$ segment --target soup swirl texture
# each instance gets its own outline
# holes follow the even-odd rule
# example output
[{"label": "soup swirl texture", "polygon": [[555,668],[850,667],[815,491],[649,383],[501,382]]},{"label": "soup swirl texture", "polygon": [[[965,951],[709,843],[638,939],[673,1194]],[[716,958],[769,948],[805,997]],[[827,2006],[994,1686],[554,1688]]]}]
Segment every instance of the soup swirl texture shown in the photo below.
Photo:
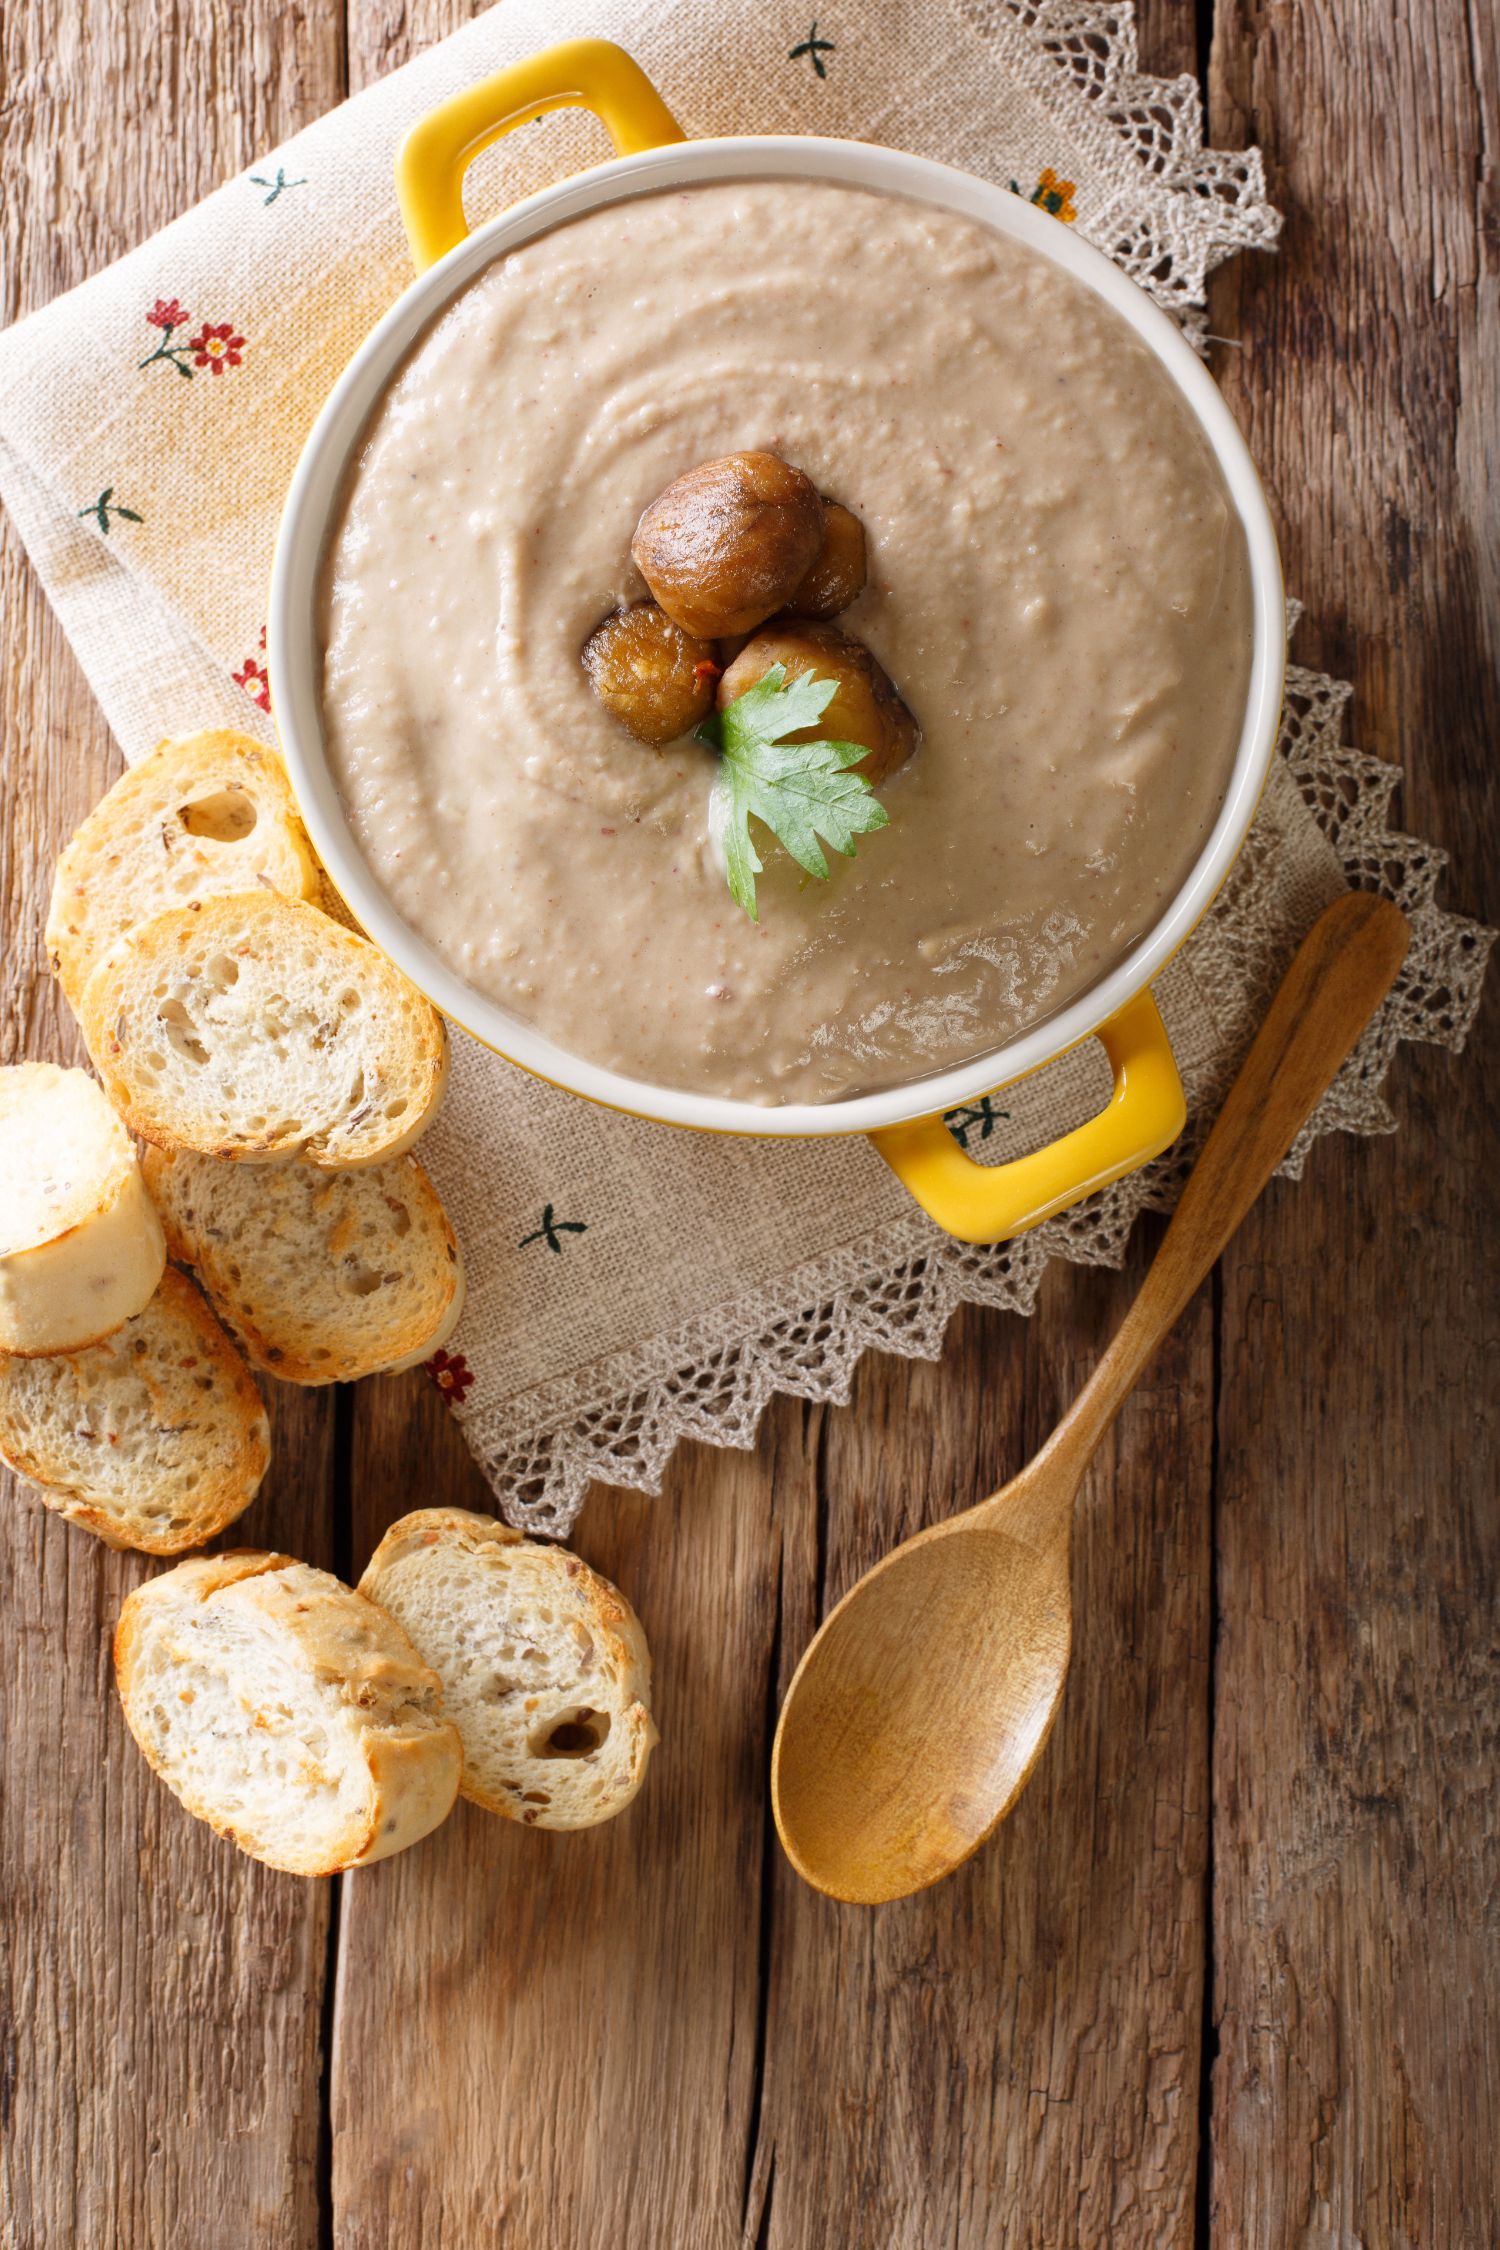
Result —
[{"label": "soup swirl texture", "polygon": [[[576,1054],[651,1083],[766,1103],[825,1102],[902,1083],[997,1047],[1083,992],[1158,920],[1192,868],[1222,801],[1242,726],[1250,658],[1250,591],[1244,538],[1207,444],[1156,361],[1104,301],[1027,249],[948,212],[831,184],[768,180],[700,186],[599,209],[495,261],[429,327],[378,404],[356,452],[322,566],[323,714],[329,756],[359,845],[396,909],[468,983]],[[891,823],[814,881],[761,829],[758,925],[731,901],[707,819],[714,755],[691,739],[654,750],[632,739],[593,699],[579,653],[603,615],[645,595],[628,550],[642,508],[695,462],[754,449],[780,454],[861,517],[869,540],[869,582],[840,624],[868,644],[918,718],[922,747],[879,791]]]}]

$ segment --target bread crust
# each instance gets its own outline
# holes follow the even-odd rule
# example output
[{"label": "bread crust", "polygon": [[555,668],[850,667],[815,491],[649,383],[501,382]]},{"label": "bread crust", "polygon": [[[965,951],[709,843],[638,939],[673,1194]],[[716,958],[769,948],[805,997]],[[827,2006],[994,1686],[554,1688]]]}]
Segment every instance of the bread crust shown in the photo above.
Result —
[{"label": "bread crust", "polygon": [[[457,1796],[463,1754],[456,1728],[438,1718],[442,1686],[393,1617],[330,1575],[275,1551],[237,1550],[185,1562],[134,1589],[122,1609],[112,1644],[117,1682],[126,1721],[148,1762],[188,1811],[263,1863],[289,1873],[321,1876],[375,1863],[421,1839],[445,1818]],[[174,1620],[243,1586],[262,1624],[289,1638],[313,1675],[338,1682],[341,1703],[350,1711],[367,1782],[364,1807],[319,1851],[282,1848],[253,1836],[202,1787],[184,1781],[162,1756],[137,1701],[150,1633],[172,1634]],[[239,1682],[241,1697],[254,1698],[257,1682]]]}]

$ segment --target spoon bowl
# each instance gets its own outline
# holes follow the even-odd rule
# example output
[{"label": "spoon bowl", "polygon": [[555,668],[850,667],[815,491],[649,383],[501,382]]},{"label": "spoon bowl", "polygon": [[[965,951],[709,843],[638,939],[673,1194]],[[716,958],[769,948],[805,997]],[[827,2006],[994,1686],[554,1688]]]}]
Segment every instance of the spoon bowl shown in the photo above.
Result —
[{"label": "spoon bowl", "polygon": [[[1046,1740],[1061,1697],[1071,1647],[1068,1542],[1054,1537],[1039,1548],[1006,1521],[1012,1489],[980,1510],[918,1535],[858,1583],[831,1614],[793,1682],[773,1753],[773,1785],[782,1840],[800,1875],[821,1888],[820,1874],[838,1868],[838,1897],[867,1905],[905,1895],[937,1880],[980,1848],[1019,1795]],[[968,1695],[963,1677],[948,1679],[944,1651],[962,1675],[980,1653],[984,1667],[983,1693]],[[888,1600],[882,1579],[900,1563],[899,1599]]]},{"label": "spoon bowl", "polygon": [[1348,893],[1325,911],[1299,949],[1215,1123],[1138,1297],[1097,1369],[1039,1455],[1003,1490],[967,1513],[915,1536],[876,1566],[839,1602],[803,1656],[784,1701],[772,1754],[772,1802],[781,1842],[797,1871],[815,1888],[849,1903],[879,1903],[907,1895],[948,1875],[991,1835],[1015,1802],[1039,1757],[1059,1705],[1071,1647],[1069,1537],[1076,1493],[1091,1456],[1148,1362],[1284,1156],[1398,974],[1409,929],[1395,905],[1366,893]]}]

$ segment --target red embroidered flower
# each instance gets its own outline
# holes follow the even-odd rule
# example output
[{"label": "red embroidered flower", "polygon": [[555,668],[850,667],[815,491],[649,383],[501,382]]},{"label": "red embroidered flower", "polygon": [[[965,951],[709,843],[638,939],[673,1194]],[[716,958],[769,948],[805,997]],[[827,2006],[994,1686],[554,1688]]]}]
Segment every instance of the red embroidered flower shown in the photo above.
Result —
[{"label": "red embroidered flower", "polygon": [[450,1405],[461,1403],[474,1381],[474,1376],[462,1354],[450,1354],[440,1348],[425,1365],[434,1383]]},{"label": "red embroidered flower", "polygon": [[240,685],[256,704],[268,714],[271,708],[269,676],[266,667],[253,658],[247,658],[239,670],[231,675],[236,685]]},{"label": "red embroidered flower", "polygon": [[[272,708],[268,670],[265,663],[252,656],[245,659],[240,668],[231,675],[234,683],[242,687],[260,709],[269,714]],[[257,646],[262,658],[266,650],[267,630],[263,624],[259,633]]]},{"label": "red embroidered flower", "polygon": [[241,354],[247,338],[236,333],[231,323],[215,325],[205,323],[198,335],[188,341],[187,347],[194,355],[194,365],[198,368],[208,368],[216,376],[241,364]]},{"label": "red embroidered flower", "polygon": [[189,318],[186,308],[175,297],[170,300],[158,299],[146,317],[149,324],[164,329],[176,328]]}]

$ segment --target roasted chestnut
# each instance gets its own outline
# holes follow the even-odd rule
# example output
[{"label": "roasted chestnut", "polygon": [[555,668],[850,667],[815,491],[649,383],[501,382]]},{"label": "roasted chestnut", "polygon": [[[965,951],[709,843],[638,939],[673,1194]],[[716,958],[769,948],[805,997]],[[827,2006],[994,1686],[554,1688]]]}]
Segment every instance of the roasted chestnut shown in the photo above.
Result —
[{"label": "roasted chestnut", "polygon": [[753,452],[735,454],[701,464],[670,484],[641,515],[630,551],[656,602],[683,630],[706,639],[748,632],[780,608],[803,580],[819,552],[824,536],[824,506],[811,480],[774,454]]},{"label": "roasted chestnut", "polygon": [[856,770],[873,785],[885,779],[910,756],[921,738],[917,724],[877,660],[861,643],[828,623],[779,620],[755,634],[719,679],[716,700],[721,711],[777,664],[784,665],[788,679],[809,674],[838,683],[817,725],[786,738],[845,740],[864,744],[869,753]]},{"label": "roasted chestnut", "polygon": [[582,649],[582,662],[599,702],[640,741],[658,747],[683,735],[709,713],[720,668],[711,645],[684,630],[653,603],[645,602],[614,613],[602,622]]},{"label": "roasted chestnut", "polygon": [[785,605],[793,616],[823,620],[830,619],[849,606],[864,588],[867,573],[865,532],[861,520],[842,504],[824,498],[822,543],[810,568]]}]

